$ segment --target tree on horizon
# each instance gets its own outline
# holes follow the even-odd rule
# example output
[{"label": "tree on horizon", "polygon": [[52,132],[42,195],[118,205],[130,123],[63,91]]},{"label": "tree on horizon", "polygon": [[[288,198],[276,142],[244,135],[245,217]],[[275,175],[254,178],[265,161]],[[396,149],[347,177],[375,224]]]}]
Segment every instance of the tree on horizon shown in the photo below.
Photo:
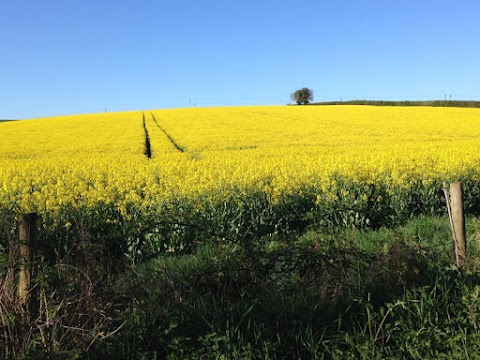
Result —
[{"label": "tree on horizon", "polygon": [[313,100],[313,90],[305,87],[304,88],[297,90],[293,93],[291,95],[291,99],[297,103],[298,105],[305,104],[309,104],[309,102]]}]

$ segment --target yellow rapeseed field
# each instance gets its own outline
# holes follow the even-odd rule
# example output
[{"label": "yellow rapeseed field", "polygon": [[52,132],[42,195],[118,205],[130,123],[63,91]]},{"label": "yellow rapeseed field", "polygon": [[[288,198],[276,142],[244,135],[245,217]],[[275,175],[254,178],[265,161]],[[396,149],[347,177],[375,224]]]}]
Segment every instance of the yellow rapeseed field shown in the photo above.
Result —
[{"label": "yellow rapeseed field", "polygon": [[[123,212],[129,203],[144,211],[155,208],[156,204],[182,199],[220,201],[234,193],[238,196],[253,191],[265,192],[273,203],[288,195],[301,196],[305,188],[323,195],[318,200],[349,195],[335,190],[337,179],[345,177],[358,184],[382,184],[392,191],[420,182],[424,184],[460,178],[466,174],[476,180],[480,179],[480,110],[460,108],[345,106],[277,106],[174,109],[55,117],[0,123],[0,207],[20,211],[55,211],[67,205],[89,206],[101,201],[114,204]],[[148,132],[152,155],[150,159],[145,156],[146,139],[145,128]]]}]

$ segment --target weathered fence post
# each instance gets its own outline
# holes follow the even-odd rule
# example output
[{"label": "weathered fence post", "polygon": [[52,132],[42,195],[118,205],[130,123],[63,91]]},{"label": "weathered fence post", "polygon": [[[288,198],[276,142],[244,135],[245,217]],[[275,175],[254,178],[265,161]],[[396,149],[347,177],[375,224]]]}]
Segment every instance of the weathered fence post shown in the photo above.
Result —
[{"label": "weathered fence post", "polygon": [[462,183],[458,182],[450,183],[451,209],[452,222],[456,252],[456,259],[457,265],[460,269],[464,265],[466,258],[466,241],[465,218],[464,214],[463,193],[463,188]]},{"label": "weathered fence post", "polygon": [[37,219],[38,217],[36,213],[31,213],[27,214],[20,214],[18,217],[18,231],[19,237],[17,254],[18,258],[14,260],[18,263],[18,278],[17,297],[19,305],[26,307],[28,306],[30,300],[31,280],[31,275],[34,252],[37,240]]}]

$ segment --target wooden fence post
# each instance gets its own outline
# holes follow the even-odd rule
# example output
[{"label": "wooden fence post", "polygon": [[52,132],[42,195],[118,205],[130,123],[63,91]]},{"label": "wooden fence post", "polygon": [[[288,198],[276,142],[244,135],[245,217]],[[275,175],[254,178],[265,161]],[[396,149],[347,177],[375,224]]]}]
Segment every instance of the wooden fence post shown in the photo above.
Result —
[{"label": "wooden fence post", "polygon": [[27,214],[20,214],[18,217],[18,224],[19,238],[17,256],[19,257],[16,260],[18,264],[18,277],[17,298],[20,306],[27,307],[30,299],[31,281],[31,274],[34,251],[36,247],[37,237],[37,219],[38,217],[36,213],[31,213]]},{"label": "wooden fence post", "polygon": [[461,268],[464,264],[466,259],[466,241],[465,218],[464,214],[463,193],[463,187],[461,182],[450,183],[451,208],[451,212],[453,227],[454,238],[456,249],[456,257],[457,267]]}]

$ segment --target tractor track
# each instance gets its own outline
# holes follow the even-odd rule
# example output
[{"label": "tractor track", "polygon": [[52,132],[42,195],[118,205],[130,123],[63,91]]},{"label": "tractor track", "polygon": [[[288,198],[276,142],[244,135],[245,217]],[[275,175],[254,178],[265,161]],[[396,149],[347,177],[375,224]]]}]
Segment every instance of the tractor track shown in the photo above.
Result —
[{"label": "tractor track", "polygon": [[170,135],[165,129],[163,129],[157,121],[153,113],[150,113],[150,116],[151,114],[153,120],[159,129],[162,131],[172,144],[179,152],[184,153],[186,150],[186,148],[177,143]]},{"label": "tractor track", "polygon": [[150,139],[146,124],[145,114],[142,111],[143,122],[143,126],[145,134],[145,144],[144,155],[149,159],[151,159],[152,155],[152,151]]}]

